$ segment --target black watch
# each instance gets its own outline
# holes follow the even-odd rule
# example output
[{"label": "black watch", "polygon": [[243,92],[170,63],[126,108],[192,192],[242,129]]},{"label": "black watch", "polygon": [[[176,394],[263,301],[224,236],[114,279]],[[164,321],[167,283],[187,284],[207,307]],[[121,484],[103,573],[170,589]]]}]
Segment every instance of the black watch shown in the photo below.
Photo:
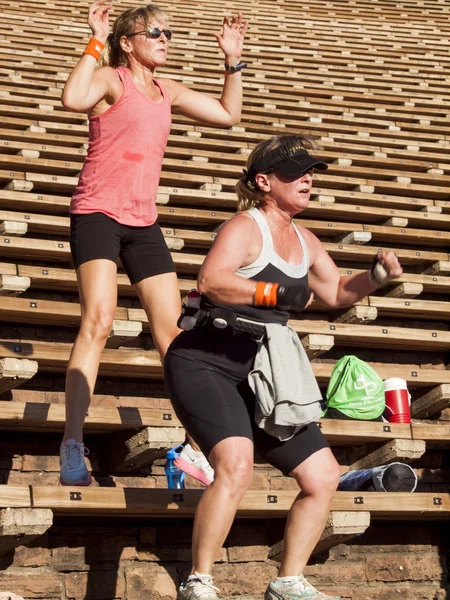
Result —
[{"label": "black watch", "polygon": [[234,73],[239,71],[247,67],[247,64],[242,62],[239,62],[237,65],[233,66],[227,66],[229,65],[225,64],[225,70],[231,72],[229,73]]}]

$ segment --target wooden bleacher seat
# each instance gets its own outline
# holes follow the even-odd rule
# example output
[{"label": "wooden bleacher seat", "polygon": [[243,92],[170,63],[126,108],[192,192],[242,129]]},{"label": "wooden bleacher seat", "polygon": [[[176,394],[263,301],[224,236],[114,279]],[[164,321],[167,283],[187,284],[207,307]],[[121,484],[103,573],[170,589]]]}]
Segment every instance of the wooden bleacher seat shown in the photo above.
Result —
[{"label": "wooden bleacher seat", "polygon": [[[176,427],[180,428],[181,424],[175,415],[173,409],[140,408],[132,407],[113,407],[91,406],[85,424],[86,433],[106,434],[117,431],[135,430],[148,427]],[[28,402],[0,401],[1,412],[0,423],[0,430],[52,432],[57,431],[62,432],[65,424],[65,405],[59,404],[36,402]],[[184,432],[181,439],[182,442],[184,438]]]},{"label": "wooden bleacher seat", "polygon": [[[134,377],[161,378],[162,372],[159,357],[155,350],[134,349],[107,349],[102,353],[100,368],[100,375],[118,377]],[[0,343],[0,358],[12,357],[19,358],[26,358],[38,361],[40,370],[53,373],[64,372],[72,345],[60,342],[22,341],[6,340],[2,339]],[[450,383],[450,371],[443,369],[429,369],[416,365],[384,364],[373,364],[374,367],[382,379],[393,377],[401,377],[406,379],[409,389]],[[333,367],[331,363],[313,362],[313,371],[320,384],[328,382]]]},{"label": "wooden bleacher seat", "polygon": [[[79,488],[46,486],[42,487],[32,486],[28,487],[8,486],[0,485],[0,507],[25,508],[29,507],[50,509],[57,515],[73,516],[78,515],[88,515],[107,516],[116,515],[149,517],[153,516],[192,517],[196,506],[202,494],[202,490],[157,490],[137,488]],[[450,512],[450,494],[430,493],[336,492],[331,507],[331,511],[369,511],[372,519],[448,519]],[[237,518],[285,516],[298,492],[279,491],[275,493],[251,490],[247,491],[238,509]]]}]

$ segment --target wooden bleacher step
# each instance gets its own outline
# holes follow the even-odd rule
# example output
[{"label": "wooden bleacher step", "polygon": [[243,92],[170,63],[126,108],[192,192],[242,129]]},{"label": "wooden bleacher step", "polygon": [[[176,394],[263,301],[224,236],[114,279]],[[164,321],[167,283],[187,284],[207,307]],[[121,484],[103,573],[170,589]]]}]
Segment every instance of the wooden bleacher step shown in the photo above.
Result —
[{"label": "wooden bleacher step", "polygon": [[[85,515],[110,517],[114,515],[137,517],[163,516],[168,517],[192,517],[203,490],[174,490],[131,488],[89,488],[54,486],[39,487],[34,486],[24,487],[0,485],[0,507],[38,508],[49,509],[56,515],[72,516]],[[371,519],[415,520],[428,519],[448,519],[450,515],[450,493],[336,492],[331,505],[331,511],[343,511],[370,512]],[[282,491],[272,492],[249,490],[245,495],[238,509],[237,518],[246,518],[285,517],[297,495],[296,491]]]},{"label": "wooden bleacher step", "polygon": [[[156,350],[121,348],[119,349],[105,349],[101,357],[99,374],[103,376],[122,377],[126,378],[133,377],[162,379],[162,370],[159,356]],[[0,358],[27,358],[38,362],[40,371],[56,373],[65,372],[72,345],[67,343],[57,342],[52,343],[36,341],[15,341],[1,339],[0,344]],[[410,390],[420,387],[427,387],[450,383],[450,370],[442,369],[429,369],[416,365],[388,364],[373,364],[375,369],[383,380],[392,377],[401,377],[406,380]],[[321,384],[328,382],[334,364],[315,362],[312,365],[316,377]]]}]

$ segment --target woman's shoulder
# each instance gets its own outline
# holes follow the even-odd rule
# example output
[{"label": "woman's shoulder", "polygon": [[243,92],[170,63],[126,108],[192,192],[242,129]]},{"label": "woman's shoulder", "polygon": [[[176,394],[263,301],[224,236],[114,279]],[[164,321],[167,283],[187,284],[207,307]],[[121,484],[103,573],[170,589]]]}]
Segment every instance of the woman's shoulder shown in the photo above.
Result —
[{"label": "woman's shoulder", "polygon": [[220,226],[219,231],[221,237],[230,236],[236,237],[241,236],[251,236],[258,227],[255,221],[247,211],[234,214],[230,219],[226,221]]},{"label": "woman's shoulder", "polygon": [[96,68],[95,72],[97,76],[116,78],[118,77],[118,74],[117,69],[110,66],[105,65],[97,68]]},{"label": "woman's shoulder", "polygon": [[229,223],[234,223],[236,227],[241,227],[251,229],[249,228],[258,227],[255,219],[252,215],[250,211],[242,211],[235,214],[229,221]]},{"label": "woman's shoulder", "polygon": [[318,243],[316,242],[320,243],[320,241],[315,234],[311,232],[308,228],[304,226],[297,220],[294,224],[299,234],[304,238],[307,243],[309,242],[313,244]]}]

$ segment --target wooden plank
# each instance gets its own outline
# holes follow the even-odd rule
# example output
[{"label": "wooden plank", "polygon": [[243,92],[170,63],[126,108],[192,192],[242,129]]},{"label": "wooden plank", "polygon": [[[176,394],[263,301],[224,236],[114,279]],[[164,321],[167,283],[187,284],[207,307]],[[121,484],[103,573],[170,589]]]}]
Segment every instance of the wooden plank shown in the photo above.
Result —
[{"label": "wooden plank", "polygon": [[369,305],[376,308],[379,314],[383,316],[400,317],[411,319],[438,320],[446,320],[450,318],[450,306],[449,302],[439,301],[421,300],[375,296],[369,296]]},{"label": "wooden plank", "polygon": [[[31,287],[39,289],[49,289],[55,291],[77,291],[77,287],[76,274],[74,270],[51,267],[41,267],[26,265],[18,265],[17,269],[22,277],[29,277],[31,280]],[[130,283],[127,275],[120,272],[117,276],[118,291],[120,295],[132,296],[136,296],[136,292]],[[192,279],[186,279],[178,278],[178,285],[182,294],[196,286],[196,281]],[[128,309],[130,320],[140,320],[131,316],[134,310],[138,311],[141,309]]]},{"label": "wooden plank", "polygon": [[[34,508],[51,508],[56,515],[139,516],[192,517],[204,490],[174,490],[131,488],[93,488],[42,486],[31,486]],[[432,493],[336,492],[331,505],[331,511],[347,511],[370,512],[372,519],[448,519],[450,515],[450,493]],[[285,517],[298,493],[294,491],[279,491],[273,492],[248,490],[238,508],[237,516],[246,518]]]},{"label": "wooden plank", "polygon": [[[51,301],[29,298],[13,298],[0,296],[0,319],[6,321],[30,323],[58,324],[70,327],[76,327],[80,325],[81,312],[81,308],[78,303]],[[114,320],[128,320],[128,313],[126,308],[118,307],[114,316]]]},{"label": "wooden plank", "polygon": [[19,487],[21,486],[0,485],[0,508],[27,508],[32,506],[31,502],[30,489],[28,486]]},{"label": "wooden plank", "polygon": [[13,276],[17,275],[17,268],[15,264],[1,262],[0,265],[0,274],[3,275]]},{"label": "wooden plank", "polygon": [[419,343],[422,350],[445,350],[450,348],[450,332],[437,329],[431,330],[403,327],[384,327],[373,325],[367,326],[363,324],[350,324],[335,322],[330,323],[325,321],[311,321],[305,320],[290,320],[289,324],[300,336],[304,334],[313,334],[332,335],[336,345],[344,344],[348,346],[366,346],[369,342],[371,347],[394,348],[402,348],[410,350],[412,343]]},{"label": "wooden plank", "polygon": [[[162,375],[161,363],[157,352],[138,349],[121,348],[117,350],[113,349],[104,350],[101,357],[100,370],[100,375],[119,377],[148,377],[161,379]],[[72,345],[58,342],[51,343],[32,341],[26,341],[0,340],[0,358],[8,357],[33,359],[38,362],[40,371],[57,372],[65,372]],[[384,365],[370,363],[383,380],[392,377],[401,377],[405,379],[410,389],[421,387],[450,383],[450,370],[440,369],[424,369],[417,365],[383,364]],[[313,371],[320,384],[327,384],[333,368],[334,363],[312,363]]]},{"label": "wooden plank", "polygon": [[[158,352],[154,350],[149,351],[141,349],[105,349],[102,354],[100,364],[100,375],[129,378],[137,376],[147,378],[155,377],[161,379],[162,375],[162,370]],[[37,361],[40,371],[54,372],[65,372],[70,354],[72,345],[56,342],[16,342],[9,340],[0,340],[0,358],[12,357],[17,358],[25,358]]]},{"label": "wooden plank", "polygon": [[415,440],[425,440],[427,448],[441,449],[450,447],[450,421],[430,424],[426,423],[414,423],[412,426],[412,435]]},{"label": "wooden plank", "polygon": [[386,423],[382,422],[329,419],[324,418],[319,421],[321,430],[331,445],[343,445],[347,444],[351,445],[360,443],[379,442],[384,440],[405,439],[412,439],[411,426],[408,424]]},{"label": "wooden plank", "polygon": [[[182,427],[172,409],[165,409],[125,407],[103,407],[91,406],[86,417],[85,426],[86,432],[109,433],[113,431],[134,430],[146,427],[160,428],[175,427]],[[64,404],[52,404],[40,402],[30,402],[0,401],[0,427],[4,430],[60,431],[64,429],[66,420]]]},{"label": "wooden plank", "polygon": [[438,414],[450,405],[450,385],[441,385],[436,387],[435,387],[423,395],[415,399],[411,406],[411,415],[415,418],[429,418],[434,415]]}]

